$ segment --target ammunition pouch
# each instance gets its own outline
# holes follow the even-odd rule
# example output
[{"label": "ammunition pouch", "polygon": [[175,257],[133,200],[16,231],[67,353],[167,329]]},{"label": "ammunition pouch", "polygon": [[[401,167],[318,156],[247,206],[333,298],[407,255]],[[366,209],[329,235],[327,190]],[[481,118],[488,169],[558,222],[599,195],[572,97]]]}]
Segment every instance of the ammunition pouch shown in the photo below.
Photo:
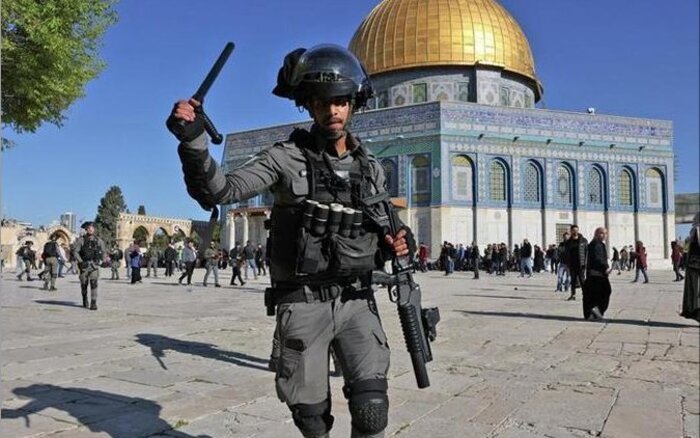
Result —
[{"label": "ammunition pouch", "polygon": [[321,274],[325,277],[348,277],[366,274],[375,268],[375,258],[378,247],[378,236],[373,233],[367,233],[361,234],[354,238],[342,236],[338,234],[328,234],[321,236],[315,236],[306,229],[302,228],[299,230],[298,245],[297,275],[301,277],[311,277]]}]

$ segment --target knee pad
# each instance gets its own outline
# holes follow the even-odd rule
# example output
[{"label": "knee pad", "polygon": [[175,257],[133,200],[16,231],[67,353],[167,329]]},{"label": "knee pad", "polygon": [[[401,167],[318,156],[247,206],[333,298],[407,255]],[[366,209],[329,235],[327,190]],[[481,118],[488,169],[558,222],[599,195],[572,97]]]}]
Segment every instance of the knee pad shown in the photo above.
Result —
[{"label": "knee pad", "polygon": [[94,279],[90,279],[90,288],[93,290],[97,289],[98,285],[98,280]]},{"label": "knee pad", "polygon": [[386,427],[388,423],[388,409],[389,405],[388,401],[387,392],[388,385],[386,379],[374,379],[356,382],[349,386],[343,388],[346,397],[349,401],[349,409],[352,419],[352,426],[359,432],[366,434],[376,434],[383,431]]},{"label": "knee pad", "polygon": [[326,400],[316,404],[298,404],[289,406],[295,424],[305,438],[310,438],[323,437],[331,430],[335,418],[331,414],[331,407],[330,400]]}]

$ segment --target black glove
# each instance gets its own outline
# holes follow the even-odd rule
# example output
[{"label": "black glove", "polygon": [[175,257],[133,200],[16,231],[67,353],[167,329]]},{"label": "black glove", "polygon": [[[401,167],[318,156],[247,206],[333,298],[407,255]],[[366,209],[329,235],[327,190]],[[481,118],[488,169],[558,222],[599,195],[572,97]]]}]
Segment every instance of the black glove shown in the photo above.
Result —
[{"label": "black glove", "polygon": [[413,260],[417,251],[417,246],[414,235],[411,229],[408,226],[404,225],[399,228],[405,230],[406,234],[404,238],[407,244],[409,253],[408,256],[411,260]]},{"label": "black glove", "polygon": [[[195,139],[204,133],[205,130],[203,118],[195,116],[195,121],[189,122],[183,120],[177,119],[171,114],[166,121],[166,126],[171,133],[179,140],[182,142],[189,142]],[[195,111],[197,114],[200,107],[199,107]]]}]

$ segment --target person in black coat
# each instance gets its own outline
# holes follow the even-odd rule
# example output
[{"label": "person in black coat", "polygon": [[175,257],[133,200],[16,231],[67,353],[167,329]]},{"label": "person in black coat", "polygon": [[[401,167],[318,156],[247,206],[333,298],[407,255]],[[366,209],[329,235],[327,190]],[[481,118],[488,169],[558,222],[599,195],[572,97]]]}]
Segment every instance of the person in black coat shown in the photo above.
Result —
[{"label": "person in black coat", "polygon": [[586,279],[582,289],[583,293],[583,315],[585,320],[602,320],[605,313],[608,307],[611,293],[611,287],[608,276],[611,271],[609,267],[605,240],[607,236],[607,230],[602,227],[596,229],[594,238],[588,245],[586,269]]},{"label": "person in black coat", "polygon": [[571,284],[571,294],[567,300],[576,300],[576,287],[583,287],[585,280],[587,257],[587,252],[588,242],[586,238],[579,234],[579,229],[577,225],[570,226],[570,234],[569,238],[566,242],[565,254],[566,262],[570,272]]}]

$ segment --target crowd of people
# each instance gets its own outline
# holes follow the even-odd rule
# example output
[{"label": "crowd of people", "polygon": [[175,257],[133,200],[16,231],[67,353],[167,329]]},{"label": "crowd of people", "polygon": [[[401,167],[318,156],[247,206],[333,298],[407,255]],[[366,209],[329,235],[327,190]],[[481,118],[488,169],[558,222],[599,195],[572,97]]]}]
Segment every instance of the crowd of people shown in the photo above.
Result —
[{"label": "crowd of people", "polygon": [[171,242],[163,249],[153,244],[143,247],[140,242],[134,241],[124,252],[115,246],[109,254],[109,261],[113,280],[119,280],[119,268],[123,258],[126,269],[126,277],[133,284],[142,282],[141,270],[146,269],[146,277],[158,278],[158,268],[163,268],[165,277],[171,277],[179,273],[178,284],[183,285],[192,285],[192,278],[195,267],[199,266],[206,269],[202,284],[205,288],[209,283],[209,279],[213,278],[215,287],[221,287],[219,280],[219,272],[231,267],[232,271],[231,285],[244,285],[249,275],[256,279],[260,275],[266,275],[269,264],[265,249],[262,245],[255,245],[248,241],[243,246],[238,243],[229,251],[224,248],[217,248],[218,244],[214,241],[200,253],[196,242],[191,239],[186,239],[183,244],[177,246]]},{"label": "crowd of people", "polygon": [[[507,271],[528,279],[535,274],[548,272],[556,276],[555,292],[569,293],[567,300],[576,301],[576,289],[585,288],[587,280],[601,286],[600,275],[591,276],[591,272],[601,272],[618,274],[634,271],[632,282],[649,283],[647,252],[642,241],[621,248],[613,247],[611,252],[598,250],[593,256],[588,240],[578,232],[578,227],[574,225],[569,231],[563,234],[560,243],[547,245],[546,249],[525,239],[510,250],[504,242],[487,244],[482,251],[474,241],[470,246],[444,241],[437,258],[431,260],[428,246],[421,242],[416,255],[416,269],[421,271],[440,270],[451,276],[456,271],[473,272],[476,279],[481,272],[491,275],[505,276]],[[165,278],[179,273],[178,284],[191,285],[194,268],[199,265],[206,270],[202,285],[206,287],[212,277],[215,287],[220,287],[219,271],[232,268],[230,284],[243,286],[250,277],[256,279],[261,275],[267,275],[270,261],[262,244],[255,245],[248,240],[244,246],[238,242],[228,251],[213,241],[200,257],[195,241],[187,238],[182,246],[169,242],[165,248],[134,241],[124,252],[115,245],[106,253],[100,266],[111,268],[111,280],[120,280],[119,272],[123,262],[126,269],[126,278],[131,284],[142,283],[141,269],[146,269],[146,277],[158,278],[158,268],[164,269]],[[56,278],[62,278],[69,274],[80,274],[79,260],[74,243],[70,245],[57,242],[56,236],[51,236],[40,253],[33,249],[33,242],[27,241],[17,252],[17,280],[33,281],[32,271],[39,271],[38,278],[44,281],[43,290],[57,291]],[[671,241],[671,260],[676,281],[684,281],[687,267],[698,263],[688,252],[694,244],[691,236],[685,241]],[[584,313],[587,319],[604,314],[607,304],[600,303]],[[691,295],[698,278],[696,273],[690,280]],[[697,316],[697,311],[687,310],[686,314]],[[694,307],[690,301],[687,306]]]},{"label": "crowd of people", "polygon": [[[543,246],[533,245],[526,238],[511,249],[503,242],[487,244],[482,252],[474,241],[471,245],[457,244],[445,240],[441,246],[439,255],[431,261],[428,246],[421,242],[416,255],[416,269],[425,272],[429,270],[441,270],[448,276],[457,271],[473,272],[475,280],[479,278],[479,273],[484,272],[490,275],[505,276],[507,272],[529,278],[538,273],[548,272],[556,276],[555,292],[569,293],[567,300],[575,301],[577,296],[576,289],[583,289],[584,317],[588,319],[602,319],[608,304],[610,292],[609,274],[616,270],[619,276],[625,271],[634,271],[633,283],[649,283],[647,251],[642,240],[619,249],[615,246],[609,252],[606,245],[607,233],[606,228],[597,228],[590,242],[579,232],[578,226],[572,225],[569,231],[562,234],[560,243]],[[691,256],[694,245],[693,232],[686,241],[678,240],[671,242],[671,258],[676,282],[685,280],[683,273],[689,268],[693,269],[695,259]],[[691,297],[685,307],[684,314],[689,314],[694,319],[698,319],[696,310],[688,310],[698,308],[696,286],[690,285],[688,295],[696,297],[694,302]],[[699,225],[695,225],[693,230],[700,230]],[[697,273],[694,277],[697,283]]]}]

